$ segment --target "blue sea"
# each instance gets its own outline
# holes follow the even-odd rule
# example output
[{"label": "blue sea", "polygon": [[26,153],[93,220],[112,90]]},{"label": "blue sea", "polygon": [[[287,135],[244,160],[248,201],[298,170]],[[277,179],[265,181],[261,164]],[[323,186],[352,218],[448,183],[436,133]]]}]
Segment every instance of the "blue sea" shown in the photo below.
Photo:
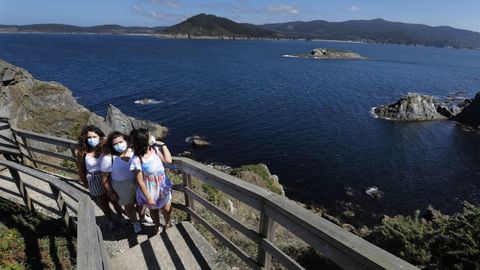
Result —
[{"label": "blue sea", "polygon": [[[112,103],[128,115],[157,122],[168,127],[171,131],[166,141],[174,153],[191,150],[196,160],[236,166],[261,162],[267,164],[273,174],[277,174],[289,197],[305,203],[322,205],[335,215],[351,208],[360,218],[377,218],[384,214],[411,214],[430,205],[447,213],[452,213],[461,209],[463,200],[480,205],[480,136],[463,130],[453,122],[394,123],[374,118],[371,113],[372,107],[393,102],[410,91],[443,97],[459,92],[472,98],[480,88],[480,51],[321,41],[232,41],[210,40],[170,40],[141,36],[11,34],[0,34],[0,58],[27,69],[38,80],[57,81],[67,86],[85,107],[104,116],[107,104]],[[370,59],[366,61],[327,61],[281,57],[287,54],[308,52],[318,47],[352,50]],[[205,136],[212,146],[202,149],[193,149],[184,139],[194,134]],[[366,194],[366,189],[376,186],[383,194],[382,199],[375,199]],[[142,105],[134,102],[146,98],[156,99],[158,104]]]}]

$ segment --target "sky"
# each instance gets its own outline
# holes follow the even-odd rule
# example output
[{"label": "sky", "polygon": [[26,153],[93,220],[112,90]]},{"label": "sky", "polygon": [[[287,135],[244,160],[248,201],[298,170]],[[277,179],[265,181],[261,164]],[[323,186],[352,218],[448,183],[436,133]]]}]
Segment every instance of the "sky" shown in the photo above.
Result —
[{"label": "sky", "polygon": [[169,26],[180,22],[187,18],[200,13],[206,13],[228,18],[237,22],[244,22],[257,24],[294,21],[308,21],[313,20],[342,21],[356,19],[368,19],[381,18],[392,21],[427,24],[433,26],[445,25],[480,32],[480,0],[329,0],[232,0],[228,1],[224,0],[75,0],[0,0],[0,24],[13,25],[19,25],[45,23],[57,23],[84,26],[107,24],[117,24],[125,26]]}]

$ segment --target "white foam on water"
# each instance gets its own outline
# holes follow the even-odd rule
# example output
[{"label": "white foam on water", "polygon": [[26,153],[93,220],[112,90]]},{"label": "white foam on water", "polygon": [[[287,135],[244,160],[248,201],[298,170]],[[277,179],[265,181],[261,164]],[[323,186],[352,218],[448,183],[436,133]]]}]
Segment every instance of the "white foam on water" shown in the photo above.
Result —
[{"label": "white foam on water", "polygon": [[158,100],[146,98],[144,99],[134,101],[135,104],[146,105],[150,105],[163,103],[163,101],[162,100]]}]

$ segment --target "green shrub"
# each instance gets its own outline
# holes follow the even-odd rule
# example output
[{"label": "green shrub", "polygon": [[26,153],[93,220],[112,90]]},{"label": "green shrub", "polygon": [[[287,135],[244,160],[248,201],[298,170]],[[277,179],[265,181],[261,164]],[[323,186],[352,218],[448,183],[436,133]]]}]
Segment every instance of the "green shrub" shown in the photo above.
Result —
[{"label": "green shrub", "polygon": [[376,226],[370,236],[370,240],[377,245],[415,265],[425,269],[480,269],[480,208],[465,202],[463,212],[450,216],[443,215],[439,212],[435,212],[435,216],[429,220],[420,217],[419,211],[412,217],[396,216],[391,218],[386,216],[380,225]]}]

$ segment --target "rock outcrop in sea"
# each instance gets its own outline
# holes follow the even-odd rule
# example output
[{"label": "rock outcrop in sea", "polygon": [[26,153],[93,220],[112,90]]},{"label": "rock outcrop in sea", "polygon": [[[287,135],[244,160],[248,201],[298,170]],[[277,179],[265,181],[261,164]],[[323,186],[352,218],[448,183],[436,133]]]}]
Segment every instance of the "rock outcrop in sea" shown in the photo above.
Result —
[{"label": "rock outcrop in sea", "polygon": [[334,49],[322,48],[315,48],[317,49],[313,49],[310,53],[306,54],[302,54],[286,55],[284,55],[288,57],[309,58],[318,59],[322,59],[329,60],[327,59],[348,60],[362,60],[367,59],[357,53],[350,51]]},{"label": "rock outcrop in sea", "polygon": [[480,125],[480,92],[476,94],[474,99],[451,97],[451,96],[445,99],[435,98],[431,96],[418,94],[414,93],[410,93],[393,104],[380,106],[373,109],[374,114],[378,117],[386,120],[399,121],[422,121],[445,120],[452,120],[468,126],[479,127]]},{"label": "rock outcrop in sea", "polygon": [[152,122],[139,120],[125,115],[117,108],[112,105],[108,105],[108,112],[106,117],[99,116],[77,103],[70,90],[64,86],[56,82],[47,82],[37,80],[27,71],[0,59],[0,116],[9,118],[11,122],[12,126],[40,133],[73,139],[76,139],[81,130],[85,125],[90,124],[96,125],[102,129],[106,134],[114,130],[118,130],[127,133],[133,128],[146,127],[157,137],[165,137],[168,131],[167,128]]},{"label": "rock outcrop in sea", "polygon": [[415,93],[410,93],[393,104],[380,106],[374,109],[374,113],[380,118],[388,120],[403,121],[420,121],[443,120],[448,118],[441,114],[437,110],[437,105],[435,100],[431,96],[423,95]]},{"label": "rock outcrop in sea", "polygon": [[480,126],[480,92],[478,92],[472,100],[468,99],[463,103],[463,108],[458,114],[454,115],[451,119],[458,122],[471,126],[475,126],[476,127]]}]

